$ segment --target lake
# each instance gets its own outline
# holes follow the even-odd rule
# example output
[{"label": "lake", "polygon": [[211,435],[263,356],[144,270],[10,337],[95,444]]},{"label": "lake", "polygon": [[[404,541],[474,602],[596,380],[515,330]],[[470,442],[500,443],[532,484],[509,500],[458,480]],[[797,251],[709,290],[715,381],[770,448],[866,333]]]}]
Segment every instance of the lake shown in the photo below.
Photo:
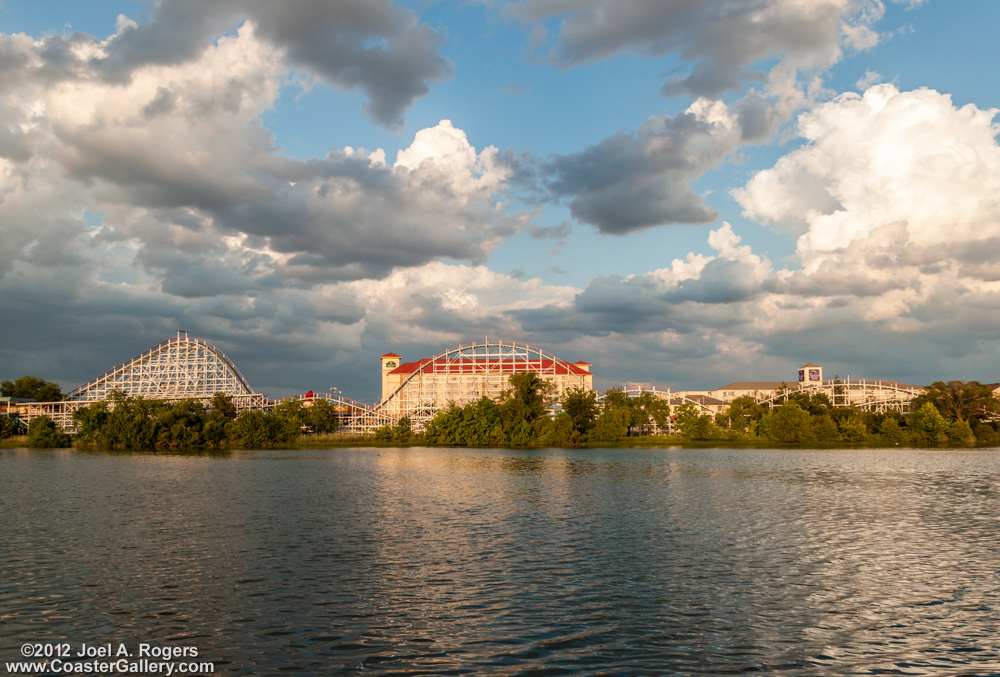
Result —
[{"label": "lake", "polygon": [[19,660],[24,643],[128,646],[197,647],[198,660],[213,662],[214,674],[451,675],[622,675],[776,673],[803,675],[1000,675],[1000,450],[737,450],[701,449],[482,450],[409,448],[245,451],[192,454],[0,449],[0,650],[4,661]]}]

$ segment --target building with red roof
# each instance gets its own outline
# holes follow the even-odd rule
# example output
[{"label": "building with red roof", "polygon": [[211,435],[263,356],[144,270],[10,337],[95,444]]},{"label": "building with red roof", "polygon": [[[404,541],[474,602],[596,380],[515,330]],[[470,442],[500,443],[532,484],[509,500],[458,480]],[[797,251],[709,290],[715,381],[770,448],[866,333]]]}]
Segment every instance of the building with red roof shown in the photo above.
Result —
[{"label": "building with red roof", "polygon": [[583,361],[571,363],[557,358],[538,348],[517,342],[486,339],[457,345],[431,357],[405,363],[395,352],[380,356],[382,383],[382,409],[400,415],[409,415],[415,424],[429,419],[433,414],[452,403],[460,406],[484,397],[499,400],[504,390],[509,389],[510,375],[525,372],[535,373],[553,385],[553,399],[559,399],[573,389],[594,390],[590,363]]}]

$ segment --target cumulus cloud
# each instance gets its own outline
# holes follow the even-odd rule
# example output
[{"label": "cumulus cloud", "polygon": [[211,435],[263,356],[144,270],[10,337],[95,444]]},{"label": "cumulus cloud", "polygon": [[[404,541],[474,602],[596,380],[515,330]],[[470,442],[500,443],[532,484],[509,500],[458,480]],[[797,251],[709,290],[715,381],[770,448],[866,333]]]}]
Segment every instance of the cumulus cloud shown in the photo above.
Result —
[{"label": "cumulus cloud", "polygon": [[809,71],[827,66],[839,59],[844,45],[856,50],[871,48],[879,39],[873,26],[884,14],[882,0],[819,0],[805,4],[796,0],[760,0],[750,3],[735,3],[724,0],[701,0],[697,2],[668,2],[645,0],[623,3],[610,0],[525,0],[505,6],[505,14],[535,26],[556,20],[557,28],[545,43],[548,58],[566,68],[631,50],[653,56],[675,53],[693,66],[688,73],[675,75],[664,86],[665,93],[717,97],[725,92],[740,89],[747,81],[765,81],[769,75],[756,69],[758,61],[777,58],[783,62],[783,71]]},{"label": "cumulus cloud", "polygon": [[631,333],[663,330],[668,327],[677,334],[692,333],[708,326],[729,326],[749,322],[748,317],[731,311],[735,304],[749,301],[761,294],[771,271],[771,263],[752,253],[748,245],[740,245],[740,239],[727,223],[710,233],[709,243],[717,253],[710,255],[689,254],[685,259],[676,259],[667,267],[639,275],[600,277],[593,280],[574,298],[572,306],[530,308],[512,312],[524,321],[527,330],[539,332],[559,331],[568,326],[575,326],[586,334],[609,335],[626,329]]},{"label": "cumulus cloud", "polygon": [[[238,274],[247,286],[295,284],[297,280],[350,279],[383,275],[396,266],[419,265],[443,256],[458,260],[482,261],[500,240],[520,229],[526,217],[502,213],[495,197],[505,192],[507,170],[500,152],[490,146],[479,153],[449,120],[417,133],[412,144],[387,166],[383,151],[333,150],[323,159],[300,161],[281,157],[259,117],[278,97],[285,72],[279,49],[261,38],[255,24],[245,23],[189,63],[149,64],[133,70],[127,84],[80,76],[51,85],[31,80],[13,89],[0,113],[8,132],[1,192],[26,191],[27,182],[73,193],[77,206],[105,216],[95,243],[137,243],[137,262],[163,278],[164,286],[185,295],[218,293],[239,284]],[[7,234],[26,247],[46,225],[33,216],[9,214]],[[14,41],[30,61],[43,59],[40,49]],[[0,259],[0,276],[7,269],[18,248],[13,246]],[[217,260],[225,257],[230,274],[221,275]]]},{"label": "cumulus cloud", "polygon": [[722,103],[699,99],[683,113],[672,117],[664,115],[651,118],[641,125],[635,134],[621,132],[581,152],[554,158],[544,168],[550,191],[558,197],[567,198],[573,216],[583,222],[594,225],[603,233],[620,235],[655,226],[680,223],[706,223],[717,216],[690,188],[689,183],[720,162],[724,157],[738,148],[742,132],[735,115]]},{"label": "cumulus cloud", "polygon": [[[139,24],[120,16],[116,34],[103,41],[84,34],[52,35],[40,41],[41,62],[36,63],[37,75],[56,82],[89,72],[110,82],[123,83],[152,66],[177,66],[198,61],[211,44],[214,37],[249,19],[256,27],[259,38],[291,64],[324,81],[345,89],[359,89],[367,95],[366,111],[378,123],[391,128],[400,126],[404,113],[416,99],[428,93],[431,82],[451,76],[453,67],[440,55],[441,38],[410,11],[396,6],[389,0],[294,0],[278,3],[262,0],[215,0],[209,4],[197,0],[161,0],[147,23]],[[0,68],[7,60],[0,48]]]},{"label": "cumulus cloud", "polygon": [[[24,36],[0,36],[0,68],[11,69],[0,83],[0,279],[5,315],[21,318],[0,358],[4,363],[57,370],[83,381],[108,363],[88,361],[88,352],[122,359],[169,336],[179,327],[213,339],[241,358],[270,366],[257,372],[258,387],[290,380],[273,359],[276,341],[293,353],[303,376],[317,363],[354,362],[370,319],[369,298],[345,283],[354,280],[378,281],[400,267],[420,268],[442,258],[481,264],[496,244],[525,226],[529,216],[505,211],[500,203],[508,189],[507,157],[491,147],[477,150],[449,120],[419,132],[391,163],[382,150],[333,149],[324,157],[302,161],[284,157],[260,119],[286,85],[289,47],[266,36],[259,21],[241,21],[226,35],[174,52],[166,45],[126,59],[115,39],[144,28],[122,19],[118,35],[104,42],[77,35],[33,40]],[[66,336],[88,345],[58,364],[47,356],[41,365],[33,352],[45,346],[31,335]],[[126,75],[111,78],[109,61],[115,53],[130,64]],[[335,7],[354,7],[359,18],[366,15],[368,5],[343,2]],[[166,15],[182,5],[167,2],[157,11]]]},{"label": "cumulus cloud", "polygon": [[[1000,157],[994,111],[954,106],[947,96],[928,90],[901,92],[887,84],[832,99],[798,118],[801,144],[734,194],[747,217],[789,234],[798,243],[796,264],[779,266],[751,250],[728,223],[710,230],[707,253],[691,253],[643,274],[599,277],[578,288],[548,284],[521,271],[499,274],[484,265],[498,244],[517,232],[561,241],[573,232],[569,223],[539,228],[528,213],[506,209],[513,188],[533,181],[602,233],[620,235],[671,223],[709,223],[717,216],[690,185],[745,143],[768,139],[787,114],[775,99],[804,97],[799,71],[831,62],[846,45],[860,50],[873,42],[881,4],[825,0],[808,13],[790,0],[762,0],[751,9],[726,3],[635,3],[611,13],[606,2],[519,3],[512,11],[539,21],[559,19],[552,56],[566,66],[630,49],[659,54],[675,50],[692,66],[667,85],[675,91],[715,93],[751,80],[764,83],[731,104],[702,98],[679,114],[657,116],[587,148],[531,165],[526,157],[476,146],[448,119],[419,132],[393,159],[380,150],[342,148],[307,161],[285,158],[261,120],[298,68],[342,87],[365,91],[372,118],[392,127],[431,81],[448,74],[435,34],[390,2],[303,2],[285,17],[271,3],[229,0],[210,5],[166,0],[143,25],[121,18],[115,35],[103,40],[80,35],[0,36],[0,285],[8,318],[0,360],[40,374],[62,373],[80,382],[182,328],[213,340],[229,352],[258,388],[280,395],[290,382],[324,389],[315,374],[336,374],[342,383],[370,384],[348,393],[369,401],[378,397],[377,367],[364,359],[392,349],[414,359],[477,335],[502,335],[542,345],[561,356],[594,362],[600,386],[628,379],[703,388],[738,378],[771,378],[791,361],[830,360],[832,370],[853,362],[873,376],[902,373],[939,379],[934,360],[922,359],[920,368],[870,346],[902,338],[918,358],[947,353],[955,364],[982,364],[977,341],[995,337],[1000,303]],[[77,347],[72,356],[40,353],[69,333]],[[726,49],[725,40],[756,21],[760,32],[744,31]],[[778,60],[766,75],[752,70]],[[684,31],[664,20],[689,21]]]},{"label": "cumulus cloud", "polygon": [[[733,193],[749,217],[790,230],[799,236],[798,251],[807,268],[818,265],[831,253],[858,243],[868,243],[877,250],[902,252],[899,242],[915,248],[944,248],[951,255],[962,255],[953,245],[964,242],[990,240],[1000,236],[1000,150],[994,138],[1000,129],[993,121],[996,111],[979,109],[972,105],[955,108],[949,96],[925,89],[905,93],[888,84],[872,87],[862,95],[848,93],[801,116],[797,128],[807,144],[782,158],[772,169],[758,173],[746,187]],[[872,235],[891,224],[900,224],[906,234],[886,240]]]},{"label": "cumulus cloud", "polygon": [[[841,58],[844,50],[868,50],[881,39],[875,28],[886,10],[881,0],[827,0],[804,4],[795,0],[768,0],[747,4],[710,0],[689,3],[635,2],[623,5],[602,0],[571,0],[555,3],[542,0],[529,0],[504,7],[505,14],[537,26],[557,20],[548,58],[568,68],[631,49],[654,57],[675,53],[692,66],[689,74],[675,76],[662,87],[665,95],[693,95],[699,97],[684,113],[651,117],[633,133],[622,131],[579,152],[553,158],[543,169],[551,195],[566,199],[575,218],[595,226],[603,233],[620,235],[660,225],[710,223],[717,215],[689,185],[744,145],[768,141],[796,111],[832,95],[824,89],[821,73]],[[726,92],[744,90],[740,98],[727,105],[720,99]],[[770,64],[767,72],[753,70],[760,63]]]},{"label": "cumulus cloud", "polygon": [[[1000,178],[997,111],[954,105],[948,96],[926,89],[902,93],[892,85],[878,85],[861,94],[845,94],[800,116],[797,129],[805,142],[733,193],[748,217],[793,235],[797,242],[798,265],[779,267],[749,250],[728,225],[712,231],[708,239],[714,255],[690,254],[661,269],[640,275],[602,277],[591,281],[568,306],[528,309],[515,314],[529,332],[570,343],[574,332],[601,339],[592,362],[620,366],[612,351],[643,349],[665,365],[647,372],[646,381],[661,373],[663,382],[703,387],[726,378],[720,364],[746,378],[775,378],[775,364],[823,359],[831,370],[878,378],[909,378],[919,382],[958,377],[996,380],[989,357],[998,329],[995,310],[1000,304]],[[892,342],[907,346],[905,351],[884,351]],[[942,355],[948,362],[950,373],[943,373]]]}]

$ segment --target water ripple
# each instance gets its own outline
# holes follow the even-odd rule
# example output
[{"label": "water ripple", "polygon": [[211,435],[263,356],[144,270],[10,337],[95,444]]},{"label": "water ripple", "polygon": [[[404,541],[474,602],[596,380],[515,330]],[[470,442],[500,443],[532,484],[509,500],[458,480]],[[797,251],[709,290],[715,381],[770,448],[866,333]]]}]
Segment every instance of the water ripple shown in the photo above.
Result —
[{"label": "water ripple", "polygon": [[996,630],[1000,625],[1000,451],[856,450],[814,451],[642,450],[539,451],[384,449],[183,454],[118,454],[0,450],[0,647],[3,652],[24,642],[151,642],[199,647],[199,658],[216,663],[216,674],[457,675],[604,675],[785,673],[799,675],[1000,675]]}]

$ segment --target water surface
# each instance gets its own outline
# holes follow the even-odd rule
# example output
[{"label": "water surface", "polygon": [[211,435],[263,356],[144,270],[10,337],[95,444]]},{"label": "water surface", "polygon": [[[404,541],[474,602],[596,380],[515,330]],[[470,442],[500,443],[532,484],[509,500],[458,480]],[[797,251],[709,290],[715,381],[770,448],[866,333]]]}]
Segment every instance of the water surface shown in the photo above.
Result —
[{"label": "water surface", "polygon": [[198,646],[200,659],[215,661],[217,674],[359,674],[610,675],[780,673],[810,675],[889,674],[1000,675],[1000,450],[475,450],[410,448],[159,454],[0,450],[0,653],[12,661],[21,642],[144,642]]}]

